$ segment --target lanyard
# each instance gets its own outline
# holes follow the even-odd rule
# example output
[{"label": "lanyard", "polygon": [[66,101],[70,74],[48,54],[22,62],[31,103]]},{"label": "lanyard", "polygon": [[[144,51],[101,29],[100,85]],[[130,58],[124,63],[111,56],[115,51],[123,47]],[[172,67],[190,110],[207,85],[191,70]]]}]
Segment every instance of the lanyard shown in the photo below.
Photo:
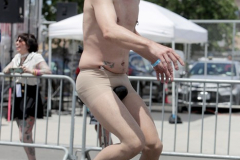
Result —
[{"label": "lanyard", "polygon": [[22,62],[22,58],[20,56],[20,61],[18,66],[21,67],[23,65],[27,58],[29,54],[28,54],[24,60]]}]

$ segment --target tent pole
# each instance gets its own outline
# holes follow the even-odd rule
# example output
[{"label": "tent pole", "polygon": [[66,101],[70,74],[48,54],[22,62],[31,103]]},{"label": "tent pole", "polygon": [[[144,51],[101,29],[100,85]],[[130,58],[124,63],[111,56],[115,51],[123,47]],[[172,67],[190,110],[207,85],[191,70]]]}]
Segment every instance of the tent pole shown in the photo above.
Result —
[{"label": "tent pole", "polygon": [[[185,58],[187,57],[187,43],[184,43],[183,46],[184,47],[183,50],[185,55]],[[186,59],[185,59],[186,60]]]},{"label": "tent pole", "polygon": [[[173,80],[172,85],[172,115],[175,116],[175,105],[176,107],[175,103],[176,105],[175,91],[175,83]],[[172,49],[175,50],[175,43],[176,42],[172,41]],[[173,74],[175,77],[175,69],[173,69]]]},{"label": "tent pole", "polygon": [[51,66],[52,56],[52,38],[49,37],[48,46],[48,65]]},{"label": "tent pole", "polygon": [[[205,55],[204,70],[204,76],[206,79],[207,71],[207,59],[208,45],[209,44],[205,43],[205,51],[204,49]],[[205,94],[206,83],[204,83],[204,90],[203,91],[204,95],[203,102],[202,115],[203,115],[206,110],[206,92]]]},{"label": "tent pole", "polygon": [[[232,41],[233,45],[232,43],[232,50],[231,54],[232,60],[231,58],[232,63],[231,68],[231,73],[233,73],[233,61],[235,54],[235,42],[236,28],[236,23],[233,23],[233,31],[232,35],[233,33],[232,39],[233,37]],[[231,79],[233,79],[233,74],[231,74]]]},{"label": "tent pole", "polygon": [[191,48],[191,44],[189,44],[191,43],[187,44],[187,46],[186,53],[187,51],[186,60],[186,70],[185,70],[188,75],[189,70],[190,58]]},{"label": "tent pole", "polygon": [[[51,96],[50,96],[52,91],[51,90],[51,83],[49,79],[48,82],[48,97],[49,95],[47,103],[48,104],[47,107],[47,114],[46,114],[48,118],[49,112],[51,115]],[[51,67],[52,57],[52,38],[49,37],[48,48],[48,63],[49,67]]]},{"label": "tent pole", "polygon": [[184,58],[185,64],[185,70],[186,74],[188,71],[187,67],[188,69],[188,57],[187,59],[188,55],[188,49],[187,51],[188,47],[188,44],[186,43],[184,43],[184,48],[185,60]]},{"label": "tent pole", "polygon": [[[175,87],[176,85],[174,80],[172,83],[172,113],[169,118],[169,123],[173,124],[176,123],[182,123],[182,122],[179,116],[176,117],[177,113],[176,115],[177,111],[176,113],[177,109],[176,111],[177,107],[176,102],[176,96],[175,98],[176,94]],[[175,50],[175,41],[172,41],[172,49]],[[175,71],[176,73],[175,69],[173,69],[173,76],[175,76]],[[172,67],[174,68],[174,66]]]},{"label": "tent pole", "polygon": [[204,70],[204,75],[206,78],[207,72],[207,55],[208,49],[208,45],[209,44],[205,43],[205,51],[204,49],[205,57]]},{"label": "tent pole", "polygon": [[190,57],[191,51],[191,47],[192,47],[190,43],[188,46],[188,57],[187,58],[188,62],[190,62],[190,58],[192,57]]}]

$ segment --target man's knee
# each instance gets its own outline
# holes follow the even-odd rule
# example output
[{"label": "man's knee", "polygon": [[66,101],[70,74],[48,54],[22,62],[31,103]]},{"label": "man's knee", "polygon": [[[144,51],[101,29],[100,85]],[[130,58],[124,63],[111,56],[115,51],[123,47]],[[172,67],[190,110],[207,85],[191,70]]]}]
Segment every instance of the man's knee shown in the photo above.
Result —
[{"label": "man's knee", "polygon": [[129,140],[127,144],[126,144],[127,146],[123,152],[125,152],[125,154],[129,154],[129,156],[130,158],[135,156],[141,152],[144,148],[145,144],[145,139],[143,138],[137,138],[136,136],[136,138]]},{"label": "man's knee", "polygon": [[145,148],[144,146],[143,152],[153,154],[157,156],[161,154],[163,147],[163,146],[162,142],[158,139],[158,140],[152,143],[146,143]]}]

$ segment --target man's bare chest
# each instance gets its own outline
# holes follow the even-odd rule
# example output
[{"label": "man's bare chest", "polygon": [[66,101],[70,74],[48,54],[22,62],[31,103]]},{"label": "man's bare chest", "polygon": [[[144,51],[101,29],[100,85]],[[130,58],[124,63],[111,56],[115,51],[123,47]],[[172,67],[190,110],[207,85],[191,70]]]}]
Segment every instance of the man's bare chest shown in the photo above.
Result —
[{"label": "man's bare chest", "polygon": [[115,0],[114,2],[114,6],[116,11],[117,17],[117,22],[118,24],[130,29],[135,26],[138,20],[139,6],[139,0]]}]

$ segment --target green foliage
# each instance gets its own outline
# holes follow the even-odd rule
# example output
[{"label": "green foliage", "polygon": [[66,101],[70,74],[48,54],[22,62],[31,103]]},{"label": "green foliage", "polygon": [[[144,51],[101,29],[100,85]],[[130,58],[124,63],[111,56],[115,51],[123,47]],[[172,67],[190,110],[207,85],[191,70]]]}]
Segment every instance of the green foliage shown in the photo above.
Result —
[{"label": "green foliage", "polygon": [[[239,10],[233,0],[145,0],[147,1],[158,4],[165,8],[167,8],[172,11],[188,19],[236,19],[238,18],[236,14],[234,13]],[[43,5],[42,12],[46,20],[52,21],[56,20],[56,6],[57,2],[77,2],[78,6],[78,13],[82,13],[83,12],[83,8],[84,0],[43,0]]]},{"label": "green foliage", "polygon": [[238,18],[236,14],[234,13],[239,10],[233,0],[145,0],[147,1],[155,3],[176,13],[188,19],[236,19]]},{"label": "green foliage", "polygon": [[56,21],[56,7],[58,2],[77,2],[78,6],[78,13],[82,13],[83,12],[83,8],[84,0],[66,0],[68,1],[64,0],[43,0],[42,15],[43,13],[44,18],[48,21]]},{"label": "green foliage", "polygon": [[[77,2],[78,6],[78,12],[79,14],[83,12],[83,10],[84,0],[43,0],[42,14],[47,21],[56,21],[56,7],[58,2]],[[66,40],[68,41],[61,39],[54,39],[52,43],[58,46],[54,49],[52,50],[56,50],[55,49],[59,51],[60,50],[64,51],[64,53],[66,52],[65,47],[65,43],[66,45],[67,41],[70,43],[72,42],[68,40]],[[63,42],[63,46],[62,47],[61,42]]]},{"label": "green foliage", "polygon": [[[236,5],[234,0],[145,0],[147,1],[155,3],[176,13],[186,18],[187,19],[203,19],[201,20],[207,19],[224,20],[229,19],[233,20],[238,19],[238,8]],[[223,51],[230,50],[232,42],[232,33],[233,25],[231,24],[197,24],[208,30],[209,44],[209,50],[219,51]],[[218,43],[216,42],[224,40],[225,41],[225,45],[223,47],[219,47]]]}]

